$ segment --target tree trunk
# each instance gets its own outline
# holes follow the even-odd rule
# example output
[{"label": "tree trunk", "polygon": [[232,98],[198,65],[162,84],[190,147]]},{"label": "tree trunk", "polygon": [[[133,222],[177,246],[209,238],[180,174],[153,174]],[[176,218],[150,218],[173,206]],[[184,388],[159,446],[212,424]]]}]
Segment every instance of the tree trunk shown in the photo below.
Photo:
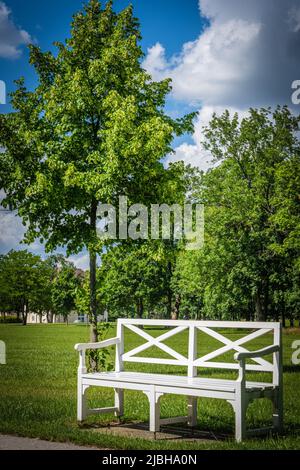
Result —
[{"label": "tree trunk", "polygon": [[139,319],[143,317],[144,310],[144,306],[142,298],[141,300],[140,298],[137,302],[137,318]]},{"label": "tree trunk", "polygon": [[170,286],[170,282],[172,277],[172,266],[171,262],[168,262],[168,280],[167,299],[167,318],[170,319],[172,315],[172,296],[173,298],[172,291]]},{"label": "tree trunk", "polygon": [[179,317],[180,307],[181,301],[181,297],[180,295],[176,295],[174,307],[172,313],[172,318],[173,320],[177,320]]},{"label": "tree trunk", "polygon": [[246,321],[250,321],[252,320],[253,308],[253,302],[249,301],[248,306],[246,312]]},{"label": "tree trunk", "polygon": [[263,303],[260,292],[260,289],[258,289],[258,290],[255,297],[255,320],[258,321],[262,322],[265,321],[265,315]]},{"label": "tree trunk", "polygon": [[47,314],[47,323],[52,324],[53,322],[53,313],[52,311],[48,311]]},{"label": "tree trunk", "polygon": [[23,326],[26,326],[27,324],[28,307],[27,303],[25,301],[24,303],[22,313]]},{"label": "tree trunk", "polygon": [[283,302],[281,302],[281,310],[282,326],[284,328],[286,328],[286,318],[285,303]]},{"label": "tree trunk", "polygon": [[269,314],[269,279],[267,275],[265,279],[264,278],[263,289],[263,301],[264,317],[265,321],[267,321]]},{"label": "tree trunk", "polygon": [[91,342],[98,342],[97,323],[97,315],[96,292],[96,254],[90,252],[90,318],[91,330],[90,336]]},{"label": "tree trunk", "polygon": [[[93,248],[89,250],[90,266],[90,325],[91,323],[90,336],[91,342],[98,342],[97,321],[97,313],[96,290],[96,263],[97,257],[96,253]],[[90,226],[92,234],[96,240],[96,230],[97,208],[97,202],[93,201],[91,205]]]}]

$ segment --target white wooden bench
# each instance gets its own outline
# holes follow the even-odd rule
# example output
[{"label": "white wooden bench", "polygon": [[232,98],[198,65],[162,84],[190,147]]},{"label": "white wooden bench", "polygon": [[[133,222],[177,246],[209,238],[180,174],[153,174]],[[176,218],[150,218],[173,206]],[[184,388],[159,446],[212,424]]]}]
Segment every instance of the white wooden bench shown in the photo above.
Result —
[{"label": "white wooden bench", "polygon": [[[162,320],[145,320],[119,319],[117,323],[117,333],[115,338],[97,343],[76,344],[75,348],[80,354],[80,361],[78,371],[78,404],[77,415],[78,421],[83,421],[88,414],[98,414],[114,412],[119,417],[123,415],[123,389],[143,391],[147,396],[150,404],[150,431],[155,433],[160,430],[160,426],[167,423],[186,422],[193,427],[197,424],[197,399],[203,397],[215,398],[227,400],[232,406],[235,413],[235,437],[238,442],[251,435],[266,432],[266,428],[246,432],[246,411],[248,404],[257,398],[269,398],[273,403],[273,428],[280,433],[283,423],[282,372],[282,362],[281,325],[276,323],[212,321]],[[87,373],[85,358],[86,349],[106,348],[116,344],[116,357],[114,372]],[[187,417],[161,419],[159,401],[163,394],[175,394],[188,396]],[[115,389],[115,405],[110,408],[87,409],[86,400],[86,391],[90,386],[109,387]],[[187,376],[124,371],[124,362],[164,365],[185,366],[187,370]],[[224,344],[212,352],[198,357],[197,350],[197,334],[200,331]],[[208,368],[237,370],[238,376],[236,380],[197,377],[197,369]],[[188,353],[186,357],[165,344],[163,341],[188,329]],[[249,351],[243,345],[267,333],[272,345],[256,351]],[[127,329],[144,339],[145,343],[125,353],[125,333]],[[247,371],[266,372],[272,373],[272,382],[246,381]],[[165,359],[137,356],[154,345],[172,358]],[[236,351],[234,358],[235,362],[214,362],[215,358],[230,351]],[[167,331],[155,338],[147,332],[146,327],[165,327]],[[224,332],[236,329],[243,334],[236,340],[230,340]],[[272,355],[272,362],[262,357]]]}]

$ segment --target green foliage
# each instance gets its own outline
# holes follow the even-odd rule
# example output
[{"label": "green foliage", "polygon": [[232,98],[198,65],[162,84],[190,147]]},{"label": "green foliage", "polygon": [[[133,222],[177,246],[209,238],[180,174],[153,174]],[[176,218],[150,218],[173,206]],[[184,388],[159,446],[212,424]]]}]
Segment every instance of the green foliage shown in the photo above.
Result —
[{"label": "green foliage", "polygon": [[38,256],[25,251],[12,251],[5,255],[0,257],[0,312],[15,312],[18,316],[22,315],[24,325],[26,324],[28,313],[32,312],[41,316],[45,314],[47,315],[49,322],[51,322],[54,314],[62,315],[66,320],[71,311],[75,309],[75,298],[76,292],[80,287],[82,280],[77,274],[75,267],[64,259],[62,255],[55,255],[51,256],[44,261]]},{"label": "green foliage", "polygon": [[5,318],[0,318],[0,323],[11,324],[18,324],[22,323],[22,320],[18,318],[12,317],[7,317]]},{"label": "green foliage", "polygon": [[52,304],[55,312],[63,316],[66,320],[71,311],[75,309],[75,301],[76,291],[80,284],[80,279],[76,275],[76,269],[72,263],[64,262],[57,270],[52,283],[51,290],[51,294]]},{"label": "green foliage", "polygon": [[47,265],[42,261],[40,257],[32,254],[25,250],[21,251],[16,251],[12,250],[6,255],[1,257],[0,264],[0,296],[1,302],[0,311],[14,311],[22,315],[23,324],[26,325],[28,313],[30,309],[43,304],[48,295],[49,270]]},{"label": "green foliage", "polygon": [[[90,308],[90,285],[89,272],[87,271],[84,276],[80,283],[75,290],[75,307],[79,314],[86,315],[88,319],[91,313]],[[103,315],[105,310],[105,305],[102,296],[100,287],[103,281],[99,273],[97,273],[96,284],[96,311],[97,315]]]},{"label": "green foliage", "polygon": [[286,107],[278,108],[273,112],[265,109],[249,111],[249,116],[240,121],[236,114],[232,119],[227,111],[220,117],[214,117],[204,132],[206,138],[205,147],[213,156],[217,166],[192,182],[192,198],[205,205],[205,248],[199,253],[183,253],[178,261],[175,283],[191,310],[195,298],[201,309],[201,316],[222,319],[239,319],[244,318],[262,320],[284,318],[286,314],[291,319],[299,315],[300,255],[300,178],[300,149],[298,133],[300,117],[294,117]]},{"label": "green foliage", "polygon": [[204,282],[202,276],[202,253],[198,251],[181,251],[176,258],[176,264],[171,281],[171,286],[173,291],[179,293],[181,297],[180,314],[181,317],[186,317],[198,319],[203,318],[203,308]]},{"label": "green foliage", "polygon": [[164,316],[168,315],[168,292],[170,288],[170,280],[171,274],[168,269],[169,259],[165,244],[160,242],[141,242],[141,243],[117,246],[111,249],[102,259],[102,264],[98,271],[98,275],[103,279],[99,286],[99,291],[109,311],[109,317],[114,316],[114,311],[117,317],[120,317],[120,312],[124,312],[125,316],[135,316],[139,318],[146,314],[150,317],[157,315]]},{"label": "green foliage", "polygon": [[53,282],[56,272],[56,268],[54,262],[54,257],[50,257],[44,261],[42,259],[38,268],[39,282],[35,287],[36,291],[36,294],[32,300],[30,307],[30,310],[40,315],[47,314],[49,320],[51,321],[55,309],[53,303],[52,294],[53,286]]},{"label": "green foliage", "polygon": [[[114,357],[112,357],[111,352],[109,348],[102,348],[97,350],[89,350],[86,352],[88,371],[97,371],[101,372],[114,370],[114,363],[115,365]],[[97,330],[99,341],[103,341],[110,335],[110,331],[112,327],[108,322],[102,322],[97,324]]]}]

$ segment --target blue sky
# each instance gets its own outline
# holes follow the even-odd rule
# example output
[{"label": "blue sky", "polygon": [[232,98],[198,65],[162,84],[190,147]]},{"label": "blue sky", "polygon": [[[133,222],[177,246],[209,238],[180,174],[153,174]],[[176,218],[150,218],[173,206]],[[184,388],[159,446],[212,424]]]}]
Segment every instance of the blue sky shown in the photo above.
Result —
[{"label": "blue sky", "polygon": [[[210,156],[202,148],[202,126],[208,123],[213,112],[222,113],[225,108],[244,116],[250,107],[271,106],[286,104],[292,107],[291,98],[291,83],[300,78],[300,0],[133,0],[135,14],[140,19],[143,38],[142,46],[146,55],[143,65],[156,81],[170,76],[173,81],[173,91],[167,102],[167,111],[174,116],[180,116],[191,110],[199,110],[199,116],[195,122],[195,133],[174,142],[174,155],[167,157],[167,161],[183,160],[205,170],[211,166]],[[8,91],[13,90],[13,80],[24,75],[28,88],[35,86],[35,73],[29,65],[26,44],[35,42],[44,50],[55,50],[52,45],[53,41],[62,41],[69,36],[71,16],[82,7],[82,0],[0,0],[0,80],[5,81]],[[24,230],[19,219],[12,214],[0,213],[0,252],[5,252],[12,248],[18,248]],[[85,254],[72,258],[79,267],[87,267],[87,258]],[[128,0],[115,0],[115,7],[118,11],[128,5]],[[42,246],[35,244],[29,248],[36,253],[43,253]],[[9,112],[9,105],[0,105],[0,112]],[[294,106],[293,111],[299,113],[300,106]]]},{"label": "blue sky", "polygon": [[[132,0],[136,16],[140,19],[143,38],[142,45],[144,52],[155,43],[160,42],[166,46],[169,56],[179,52],[183,43],[197,38],[201,29],[205,24],[205,19],[200,18],[198,6],[198,0]],[[35,0],[5,0],[5,4],[11,11],[10,17],[16,26],[28,32],[33,40],[44,50],[56,50],[52,43],[56,41],[64,41],[69,35],[71,18],[73,13],[81,9],[84,2],[80,0],[46,0],[42,2]],[[28,53],[25,46],[20,45],[22,52],[19,58],[0,58],[0,79],[5,81],[9,92],[13,87],[13,81],[21,75],[25,76],[28,87],[32,87],[36,84],[34,71],[28,63]],[[130,3],[126,0],[115,0],[115,10],[121,10]],[[6,112],[9,108],[1,108],[1,112]]]}]

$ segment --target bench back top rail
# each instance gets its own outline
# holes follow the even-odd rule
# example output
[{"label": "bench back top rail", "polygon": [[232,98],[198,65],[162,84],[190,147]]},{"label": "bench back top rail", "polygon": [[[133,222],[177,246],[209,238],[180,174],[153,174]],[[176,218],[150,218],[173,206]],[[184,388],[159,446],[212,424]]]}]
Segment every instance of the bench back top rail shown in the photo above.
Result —
[{"label": "bench back top rail", "polygon": [[[239,369],[239,364],[235,362],[222,362],[217,360],[219,356],[230,351],[241,352],[248,352],[245,344],[268,333],[273,335],[273,345],[281,346],[281,324],[276,322],[247,322],[213,321],[174,320],[118,319],[117,335],[121,340],[116,351],[116,370],[123,370],[123,363],[127,362],[161,364],[168,365],[186,366],[188,376],[192,377],[197,376],[197,367],[227,369]],[[252,364],[246,363],[246,371],[273,372],[273,380],[277,381],[278,373],[278,365],[280,361],[279,353],[275,352],[273,356],[273,363],[261,357],[254,358]],[[197,351],[197,334],[199,330],[218,341],[222,344],[217,349],[199,357]],[[184,356],[165,344],[164,341],[182,332],[188,330],[188,355]],[[144,340],[144,344],[124,353],[124,337],[126,328]],[[169,358],[157,358],[136,356],[154,346],[158,348],[169,356]],[[238,329],[245,333],[242,337],[232,340],[215,329]],[[145,330],[143,326],[164,326],[169,328],[159,336],[154,337]]]}]

